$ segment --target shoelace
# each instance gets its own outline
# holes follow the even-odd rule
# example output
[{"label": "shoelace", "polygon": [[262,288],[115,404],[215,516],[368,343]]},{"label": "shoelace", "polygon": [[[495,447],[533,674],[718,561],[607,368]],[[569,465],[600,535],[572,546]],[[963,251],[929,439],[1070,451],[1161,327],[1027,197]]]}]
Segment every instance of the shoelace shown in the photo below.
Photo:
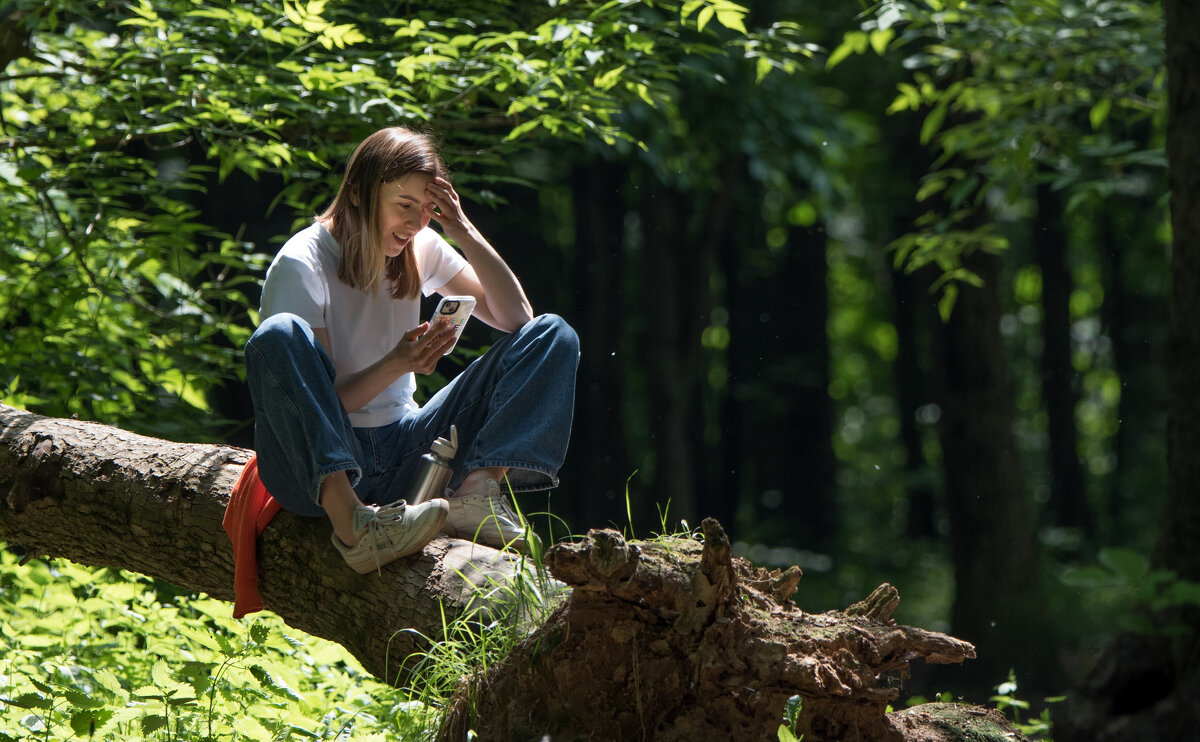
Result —
[{"label": "shoelace", "polygon": [[367,525],[367,532],[364,537],[370,538],[370,547],[372,556],[376,564],[377,575],[382,576],[380,556],[381,551],[379,541],[381,537],[387,540],[390,547],[391,539],[386,530],[378,527],[378,519],[370,521]]},{"label": "shoelace", "polygon": [[389,530],[381,526],[382,522],[387,521],[402,520],[406,507],[406,502],[402,500],[397,503],[379,508],[376,514],[376,518],[367,524],[368,532],[367,536],[371,538],[371,553],[376,563],[377,573],[382,576],[380,556],[381,548],[380,539],[385,540],[387,548],[395,552],[395,546]]}]

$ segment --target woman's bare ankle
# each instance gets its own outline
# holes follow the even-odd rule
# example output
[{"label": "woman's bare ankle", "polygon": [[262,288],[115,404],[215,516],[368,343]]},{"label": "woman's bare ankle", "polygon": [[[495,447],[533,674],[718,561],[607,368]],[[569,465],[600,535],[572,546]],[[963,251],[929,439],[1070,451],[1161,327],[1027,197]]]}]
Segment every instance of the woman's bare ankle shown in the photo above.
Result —
[{"label": "woman's bare ankle", "polygon": [[331,522],[335,535],[346,547],[354,547],[358,541],[354,526],[356,509],[363,505],[351,486],[346,472],[340,471],[327,475],[321,483],[318,503],[325,511]]},{"label": "woman's bare ankle", "polygon": [[493,479],[502,483],[508,471],[508,467],[493,467],[474,470],[469,473],[452,497],[457,497],[484,492],[486,480]]}]

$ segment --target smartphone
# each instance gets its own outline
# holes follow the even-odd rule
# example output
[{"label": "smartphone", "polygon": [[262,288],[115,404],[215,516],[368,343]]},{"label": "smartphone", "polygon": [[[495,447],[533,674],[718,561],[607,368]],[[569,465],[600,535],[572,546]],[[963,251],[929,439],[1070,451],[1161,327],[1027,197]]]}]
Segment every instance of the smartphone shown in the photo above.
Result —
[{"label": "smartphone", "polygon": [[452,351],[463,331],[476,303],[473,296],[446,296],[441,298],[430,320],[431,327],[437,324],[439,319],[446,319],[450,321],[454,332],[454,345],[444,353],[447,355]]}]

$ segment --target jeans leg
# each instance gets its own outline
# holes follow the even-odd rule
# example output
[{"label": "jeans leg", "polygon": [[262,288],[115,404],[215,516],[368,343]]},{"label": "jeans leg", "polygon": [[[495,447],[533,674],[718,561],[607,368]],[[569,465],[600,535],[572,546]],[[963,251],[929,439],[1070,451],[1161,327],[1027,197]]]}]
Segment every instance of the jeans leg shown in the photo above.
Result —
[{"label": "jeans leg", "polygon": [[557,472],[565,457],[573,419],[575,381],[579,358],[579,342],[576,333],[561,317],[543,314],[494,344],[483,356],[475,360],[422,407],[405,416],[387,436],[391,440],[379,450],[391,450],[395,462],[393,470],[379,473],[391,492],[370,495],[371,501],[403,498],[417,471],[419,460],[437,437],[447,435],[451,424],[456,425],[460,444],[450,484],[455,489],[469,472],[482,468],[509,467],[508,479],[514,491],[538,491],[558,486]]},{"label": "jeans leg", "polygon": [[308,323],[293,314],[279,314],[265,319],[247,343],[245,350],[247,377],[255,414],[255,446],[259,459],[259,471],[264,484],[285,509],[302,515],[319,516],[325,512],[318,504],[320,482],[330,473],[346,471],[353,486],[360,478],[358,442],[334,388],[335,371],[332,362],[316,340]]}]

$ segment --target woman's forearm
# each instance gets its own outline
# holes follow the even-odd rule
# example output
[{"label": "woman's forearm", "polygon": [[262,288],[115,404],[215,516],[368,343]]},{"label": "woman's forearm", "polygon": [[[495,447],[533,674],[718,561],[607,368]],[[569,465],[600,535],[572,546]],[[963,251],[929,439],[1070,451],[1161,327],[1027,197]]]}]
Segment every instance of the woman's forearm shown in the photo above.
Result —
[{"label": "woman's forearm", "polygon": [[507,332],[515,331],[533,318],[533,309],[518,278],[499,254],[474,227],[455,240],[474,271],[483,290],[482,302],[486,305],[476,310],[482,317],[491,317],[493,326]]},{"label": "woman's forearm", "polygon": [[346,411],[352,413],[365,406],[406,372],[399,365],[390,355],[386,355],[378,361],[370,366],[355,373],[339,374],[335,380],[335,389]]},{"label": "woman's forearm", "polygon": [[[349,412],[354,412],[365,406],[399,378],[409,372],[427,374],[435,370],[438,360],[454,345],[455,335],[450,323],[439,323],[431,327],[427,322],[405,333],[395,346],[376,362],[359,371],[338,373],[334,385],[343,407]],[[315,335],[324,348],[330,349],[328,333],[324,328],[314,328]]]}]

